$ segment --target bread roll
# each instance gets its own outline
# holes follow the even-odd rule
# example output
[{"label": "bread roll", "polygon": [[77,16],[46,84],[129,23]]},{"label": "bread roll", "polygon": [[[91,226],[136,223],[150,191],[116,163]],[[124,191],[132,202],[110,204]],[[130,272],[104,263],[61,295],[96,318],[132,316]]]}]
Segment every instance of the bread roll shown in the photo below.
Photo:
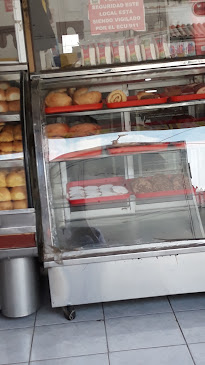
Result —
[{"label": "bread roll", "polygon": [[14,126],[13,130],[14,140],[17,141],[21,141],[22,139],[22,129],[20,124],[19,124],[15,126]]},{"label": "bread roll", "polygon": [[11,201],[3,201],[5,202],[0,202],[0,210],[11,210],[15,209],[13,207],[13,202]]},{"label": "bread roll", "polygon": [[0,90],[0,101],[5,101],[6,99],[5,91],[1,89]]},{"label": "bread roll", "polygon": [[6,173],[4,171],[0,171],[0,187],[6,187],[7,186],[6,181]]},{"label": "bread roll", "polygon": [[6,89],[10,88],[10,84],[8,82],[4,81],[0,82],[0,89],[4,90],[8,90]]},{"label": "bread roll", "polygon": [[12,101],[8,102],[8,110],[12,112],[19,112],[20,110],[20,100],[14,100],[16,101]]},{"label": "bread roll", "polygon": [[12,153],[13,151],[13,146],[12,142],[1,142],[0,145],[0,151],[3,152],[4,152],[4,154]]},{"label": "bread roll", "polygon": [[0,101],[0,113],[4,113],[8,112],[8,103],[5,101]]},{"label": "bread roll", "polygon": [[13,126],[9,125],[6,125],[2,130],[0,134],[0,142],[12,142],[14,138],[13,133]]},{"label": "bread roll", "polygon": [[6,90],[6,99],[7,101],[11,101],[20,100],[20,89],[16,87],[10,87],[10,88]]},{"label": "bread roll", "polygon": [[85,94],[89,92],[87,91],[90,89],[86,88],[79,88],[81,89],[76,89],[78,90],[74,91],[73,95],[77,97]]},{"label": "bread roll", "polygon": [[57,123],[53,124],[50,124],[46,126],[45,127],[45,133],[48,139],[49,138],[60,137],[64,138],[69,135],[70,130],[69,126],[67,124],[63,123]]},{"label": "bread roll", "polygon": [[70,137],[80,137],[92,135],[96,135],[100,133],[101,127],[96,124],[92,123],[83,123],[81,124],[75,125],[70,128]]},{"label": "bread roll", "polygon": [[27,198],[27,196],[26,187],[22,186],[18,187],[15,187],[11,188],[10,192],[11,194],[11,200],[15,201],[18,200],[26,200]]},{"label": "bread roll", "polygon": [[22,169],[21,171],[13,171],[6,176],[6,186],[8,187],[25,186],[26,184],[25,173]]},{"label": "bread roll", "polygon": [[0,190],[0,201],[10,201],[11,199],[11,195],[9,189],[5,187],[1,187]]},{"label": "bread roll", "polygon": [[59,107],[68,106],[72,104],[72,100],[70,96],[69,97],[66,93],[56,92],[51,92],[46,96],[45,101],[45,103],[47,107]]},{"label": "bread roll", "polygon": [[93,91],[81,94],[82,95],[76,95],[76,94],[79,90],[75,92],[73,98],[73,103],[77,105],[92,104],[100,103],[100,102],[102,99],[102,95],[101,93],[97,91]]},{"label": "bread roll", "polygon": [[19,152],[23,152],[23,145],[21,141],[14,141],[13,144],[13,151],[17,153]]},{"label": "bread roll", "polygon": [[13,202],[13,209],[27,209],[28,207],[28,202],[25,198],[24,200],[18,200]]}]

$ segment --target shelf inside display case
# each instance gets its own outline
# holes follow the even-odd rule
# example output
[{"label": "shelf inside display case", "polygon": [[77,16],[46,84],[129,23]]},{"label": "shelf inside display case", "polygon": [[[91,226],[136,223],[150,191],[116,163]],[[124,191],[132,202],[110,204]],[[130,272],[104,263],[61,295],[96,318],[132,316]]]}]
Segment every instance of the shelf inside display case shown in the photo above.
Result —
[{"label": "shelf inside display case", "polygon": [[19,122],[20,120],[20,114],[18,113],[14,113],[16,114],[12,113],[8,114],[9,113],[0,113],[0,122]]},{"label": "shelf inside display case", "polygon": [[[104,109],[106,108],[97,111],[98,115],[102,114],[106,114],[123,112],[138,111],[149,110],[166,109],[178,107],[192,106],[199,105],[203,105],[205,104],[205,100],[202,99],[198,100],[200,99],[196,100],[192,100],[175,102],[170,102],[163,104],[144,105],[138,106],[114,108],[113,108],[111,112],[111,109]],[[63,113],[59,114],[63,117],[66,116],[77,116],[92,115],[96,115],[96,111],[92,110],[94,111],[85,111],[77,112]],[[52,117],[56,117],[60,115],[58,114],[53,113],[55,114],[47,114],[47,118]]]}]

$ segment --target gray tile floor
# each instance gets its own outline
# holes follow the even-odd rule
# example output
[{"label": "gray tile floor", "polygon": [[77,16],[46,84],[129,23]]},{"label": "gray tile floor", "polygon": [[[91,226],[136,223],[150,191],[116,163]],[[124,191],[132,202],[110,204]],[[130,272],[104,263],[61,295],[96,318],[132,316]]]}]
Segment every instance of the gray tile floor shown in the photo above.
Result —
[{"label": "gray tile floor", "polygon": [[69,322],[64,318],[61,309],[51,309],[47,293],[38,312],[24,319],[7,319],[0,315],[0,365],[6,364],[31,365],[153,365],[205,365],[205,294],[184,295],[140,300],[82,306],[76,308],[77,315],[75,321]]}]

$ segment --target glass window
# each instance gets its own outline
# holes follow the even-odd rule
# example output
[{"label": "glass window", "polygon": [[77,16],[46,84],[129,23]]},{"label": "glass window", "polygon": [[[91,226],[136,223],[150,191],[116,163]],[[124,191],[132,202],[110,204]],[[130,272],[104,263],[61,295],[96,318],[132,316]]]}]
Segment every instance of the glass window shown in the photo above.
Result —
[{"label": "glass window", "polygon": [[205,6],[203,1],[194,2],[190,0],[162,0],[158,1],[142,0],[133,1],[127,0],[75,0],[63,0],[59,1],[53,0],[30,0],[30,6],[32,22],[32,29],[37,69],[51,69],[57,67],[70,67],[93,66],[111,64],[121,64],[129,62],[137,62],[197,56],[205,55],[204,39],[205,35]]}]

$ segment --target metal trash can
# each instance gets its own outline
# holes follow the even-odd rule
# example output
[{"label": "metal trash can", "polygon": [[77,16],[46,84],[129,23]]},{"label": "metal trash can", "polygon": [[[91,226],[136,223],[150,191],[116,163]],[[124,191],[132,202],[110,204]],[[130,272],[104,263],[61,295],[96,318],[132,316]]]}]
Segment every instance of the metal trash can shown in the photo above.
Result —
[{"label": "metal trash can", "polygon": [[30,257],[24,257],[26,258],[21,258],[3,259],[0,263],[1,300],[1,309],[4,316],[11,317],[22,317],[27,316],[31,314],[37,310],[39,305],[39,276],[37,262],[36,258]]}]

